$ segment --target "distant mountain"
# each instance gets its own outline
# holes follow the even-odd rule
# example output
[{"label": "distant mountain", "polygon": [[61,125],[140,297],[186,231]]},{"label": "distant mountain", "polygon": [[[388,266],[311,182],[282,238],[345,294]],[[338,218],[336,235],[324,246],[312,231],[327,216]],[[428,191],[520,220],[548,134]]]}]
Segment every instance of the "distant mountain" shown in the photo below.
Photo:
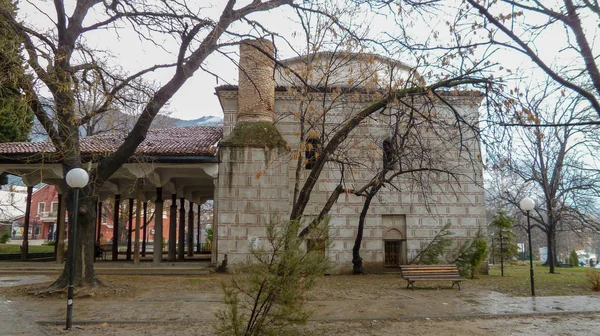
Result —
[{"label": "distant mountain", "polygon": [[[160,114],[158,114],[153,122],[151,128],[154,129],[191,126],[223,126],[223,119],[215,116],[204,116],[196,119],[188,120],[184,120]],[[132,128],[137,118],[114,111],[110,117],[105,120],[101,119],[94,121],[93,134],[113,131],[122,132],[126,132]],[[39,122],[35,118],[33,127],[30,136],[30,141],[37,142],[47,140],[47,136],[45,131]],[[85,126],[80,126],[80,135],[84,136],[88,134],[89,128]]]},{"label": "distant mountain", "polygon": [[204,116],[197,119],[189,120],[183,120],[181,119],[173,118],[176,122],[176,126],[178,127],[191,126],[197,126],[195,125],[204,126],[222,126],[223,124],[223,119],[219,117],[213,116]]}]

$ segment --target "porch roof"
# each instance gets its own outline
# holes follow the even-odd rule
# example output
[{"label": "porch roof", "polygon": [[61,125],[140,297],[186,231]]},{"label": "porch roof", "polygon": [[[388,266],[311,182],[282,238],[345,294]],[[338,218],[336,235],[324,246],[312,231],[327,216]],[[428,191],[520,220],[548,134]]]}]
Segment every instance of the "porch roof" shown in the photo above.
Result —
[{"label": "porch roof", "polygon": [[[137,191],[142,190],[145,200],[156,196],[157,188],[162,187],[164,195],[175,194],[199,204],[205,200],[213,198],[214,180],[218,173],[218,144],[223,136],[223,128],[212,126],[190,126],[185,127],[150,130],[146,137],[130,160],[126,163],[106,181],[99,192],[101,200],[120,193],[123,197],[134,197]],[[43,182],[60,186],[64,176],[59,154],[50,142],[14,142],[0,144],[0,173],[5,172],[22,177],[27,186]],[[97,161],[115,151],[125,140],[125,134],[107,133],[102,135],[86,136],[80,138],[82,159],[95,165]]]},{"label": "porch roof", "polygon": [[[149,130],[146,138],[140,145],[134,154],[134,158],[145,157],[153,157],[161,161],[167,160],[171,157],[205,157],[207,162],[211,162],[210,158],[216,156],[218,142],[223,138],[223,128],[212,126],[191,126],[184,127]],[[56,150],[53,144],[49,142],[14,142],[10,143],[0,143],[0,162],[53,162],[59,162],[60,158],[55,156]],[[112,132],[98,135],[81,137],[80,141],[82,158],[87,161],[93,161],[112,153],[124,142],[126,134]]]}]

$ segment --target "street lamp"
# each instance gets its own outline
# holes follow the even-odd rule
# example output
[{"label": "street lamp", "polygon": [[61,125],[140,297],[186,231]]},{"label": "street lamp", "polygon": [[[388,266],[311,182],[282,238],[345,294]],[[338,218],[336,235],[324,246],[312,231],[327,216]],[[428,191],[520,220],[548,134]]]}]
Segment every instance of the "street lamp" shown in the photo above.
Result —
[{"label": "street lamp", "polygon": [[530,219],[530,211],[534,209],[536,203],[530,198],[525,198],[520,201],[520,208],[527,213],[527,229],[529,245],[530,272],[531,288],[531,295],[535,297],[534,278],[534,274],[532,256],[531,232]]},{"label": "street lamp", "polygon": [[69,239],[71,258],[69,266],[69,277],[68,294],[67,309],[66,330],[71,330],[72,326],[73,301],[74,281],[76,249],[77,220],[78,216],[78,204],[79,190],[87,185],[89,178],[89,174],[83,169],[79,168],[75,168],[66,173],[66,182],[68,186],[74,189],[73,222],[71,226],[71,234]]},{"label": "street lamp", "polygon": [[491,236],[492,253],[492,264],[495,265],[495,257],[494,240],[494,232],[492,232],[490,236]]}]

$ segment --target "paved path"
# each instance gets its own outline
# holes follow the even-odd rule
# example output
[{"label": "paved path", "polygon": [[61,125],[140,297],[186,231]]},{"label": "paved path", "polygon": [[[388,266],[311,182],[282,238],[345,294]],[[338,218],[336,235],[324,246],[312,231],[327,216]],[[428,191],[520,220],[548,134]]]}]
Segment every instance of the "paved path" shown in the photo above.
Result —
[{"label": "paved path", "polygon": [[[537,316],[544,314],[587,313],[596,314],[600,313],[600,296],[514,297],[495,292],[470,292],[468,288],[462,291],[446,290],[388,290],[384,296],[375,293],[356,299],[351,294],[330,300],[324,297],[308,298],[307,306],[317,313],[312,316],[312,321],[390,321],[420,319],[473,318],[522,315],[529,316]],[[156,322],[179,323],[211,323],[215,321],[215,312],[223,307],[221,301],[222,295],[218,293],[184,291],[180,292],[166,292],[155,290],[143,294],[135,300],[121,300],[116,299],[102,300],[101,305],[95,300],[76,300],[74,321],[75,325],[111,323],[124,323],[135,324]],[[66,306],[62,300],[49,300],[46,304],[52,305],[44,310],[40,310],[40,303],[33,300],[10,302],[0,295],[0,335],[47,335],[38,323],[61,326],[64,322]],[[40,275],[0,275],[0,287],[50,281],[52,276]],[[114,268],[129,268],[128,264],[106,264]],[[23,269],[31,266],[26,263],[20,263]]]},{"label": "paved path", "polygon": [[2,296],[0,296],[0,336],[28,335],[29,336],[39,336],[48,335],[35,321],[31,321],[22,316],[17,310],[12,307],[12,302],[8,301]]},{"label": "paved path", "polygon": [[[192,260],[194,261],[174,262],[163,262],[158,266],[154,266],[152,262],[144,261],[136,265],[131,261],[97,261],[94,265],[95,273],[101,275],[111,274],[130,275],[204,275],[209,273],[213,268],[210,264],[210,260]],[[29,262],[0,261],[0,276],[15,275],[19,274],[24,275],[30,275],[51,274],[56,275],[61,274],[64,268],[64,263],[27,261]]]}]

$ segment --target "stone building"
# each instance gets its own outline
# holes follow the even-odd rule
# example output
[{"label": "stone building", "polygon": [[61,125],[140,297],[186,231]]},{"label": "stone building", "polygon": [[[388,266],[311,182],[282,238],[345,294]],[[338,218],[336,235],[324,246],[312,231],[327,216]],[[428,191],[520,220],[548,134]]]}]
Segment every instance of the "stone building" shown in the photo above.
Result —
[{"label": "stone building", "polygon": [[[297,177],[301,186],[311,173],[310,163],[302,160],[299,171],[296,157],[316,146],[325,146],[337,130],[363,109],[379,99],[381,81],[391,81],[412,85],[422,83],[421,77],[402,63],[373,55],[321,53],[282,61],[277,67],[268,55],[273,55],[273,47],[268,41],[250,41],[240,46],[239,87],[225,86],[216,89],[224,114],[224,140],[220,143],[218,185],[215,191],[218,261],[227,255],[230,263],[240,262],[246,258],[250,242],[264,244],[265,231],[264,224],[274,214],[279,222],[287,219],[295,200],[294,188]],[[451,222],[456,247],[475,236],[480,227],[485,228],[484,192],[481,187],[482,177],[478,142],[471,131],[458,126],[445,133],[423,129],[427,144],[425,149],[444,162],[437,166],[456,173],[450,178],[435,173],[418,183],[396,179],[396,188],[382,189],[372,203],[367,216],[360,254],[367,270],[374,271],[407,263],[430,242],[445,223]],[[333,160],[327,164],[319,176],[303,215],[306,222],[316,217],[342,178],[344,188],[356,189],[368,182],[383,165],[382,145],[390,135],[403,121],[391,122],[392,117],[379,112],[375,118],[366,118],[339,147],[345,148],[341,156],[354,163],[351,174],[342,172]],[[345,272],[352,268],[352,252],[364,198],[343,192],[329,213],[329,234],[331,244],[326,253],[334,263],[336,272]],[[452,128],[454,113],[458,113],[466,121],[477,122],[481,96],[472,92],[452,92],[443,97],[452,107],[415,97],[420,103],[415,104],[447,121],[445,128]],[[311,105],[326,106],[321,113],[312,113]],[[305,122],[302,132],[300,118]]]},{"label": "stone building", "polygon": [[[162,239],[155,239],[154,235],[168,240],[168,262],[191,257],[200,245],[199,205],[214,199],[212,262],[218,264],[227,256],[230,265],[247,260],[250,243],[265,246],[265,223],[271,219],[281,222],[287,220],[307,181],[316,181],[302,215],[304,225],[316,218],[330,198],[342,191],[329,211],[328,233],[331,243],[325,252],[334,264],[334,273],[352,270],[352,251],[365,198],[354,194],[383,171],[398,175],[375,195],[366,215],[360,253],[367,271],[376,271],[410,262],[435,236],[446,222],[451,222],[456,247],[475,236],[480,227],[485,227],[484,195],[478,142],[470,125],[476,125],[481,96],[472,92],[440,92],[435,95],[406,94],[381,109],[374,108],[390,86],[397,90],[422,86],[424,81],[419,74],[400,62],[369,54],[323,53],[274,62],[272,44],[256,39],[241,44],[239,86],[219,86],[216,91],[225,115],[223,127],[191,127],[151,130],[134,155],[103,186],[97,201],[113,199],[115,219],[119,214],[119,203],[126,199],[152,203],[156,213],[152,230],[153,261],[157,264],[164,261]],[[40,182],[61,185],[64,173],[59,161],[53,161],[55,149],[50,143],[0,143],[0,171],[22,176],[31,195],[32,187]],[[81,153],[91,166],[124,142],[124,134],[81,137]],[[100,219],[96,239],[120,236],[117,225],[103,234]],[[119,260],[118,239],[112,239],[112,260]],[[339,132],[355,122],[358,126],[341,138]],[[314,168],[325,153],[328,159],[322,169]],[[327,152],[331,139],[339,139],[339,146]],[[132,235],[126,236],[130,260]],[[373,106],[373,113],[356,120]],[[65,235],[59,227],[59,244]],[[132,232],[132,219],[127,232]],[[170,207],[163,204],[170,199]]]}]

